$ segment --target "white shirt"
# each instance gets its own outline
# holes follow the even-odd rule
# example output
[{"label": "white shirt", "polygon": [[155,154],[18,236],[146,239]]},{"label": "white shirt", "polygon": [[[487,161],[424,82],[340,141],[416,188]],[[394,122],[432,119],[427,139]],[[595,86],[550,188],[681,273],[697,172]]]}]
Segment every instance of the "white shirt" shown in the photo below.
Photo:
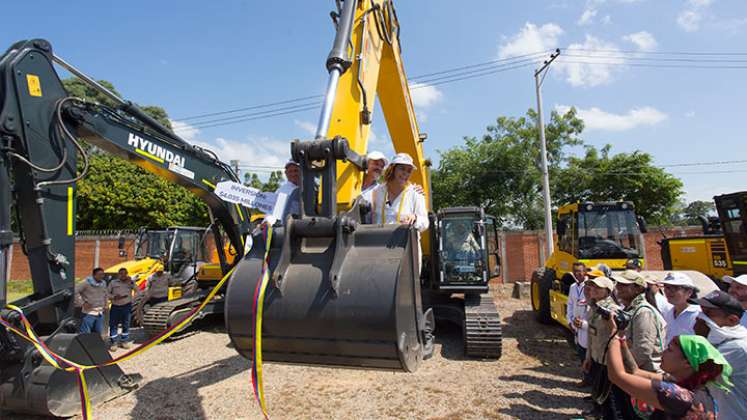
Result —
[{"label": "white shirt", "polygon": [[655,298],[657,309],[659,309],[659,312],[663,314],[667,312],[673,308],[673,305],[669,303],[665,296],[660,292],[659,292],[655,294]]},{"label": "white shirt", "polygon": [[741,325],[747,328],[747,311],[745,311],[741,319]]},{"label": "white shirt", "polygon": [[375,187],[371,193],[373,214],[373,224],[395,224],[400,223],[405,216],[412,215],[417,216],[414,226],[420,233],[429,228],[429,224],[426,205],[424,196],[413,189],[411,185],[407,186],[395,199],[388,197],[387,187],[385,183]]},{"label": "white shirt", "polygon": [[700,306],[696,305],[688,305],[679,315],[675,317],[675,310],[674,306],[662,314],[666,322],[666,346],[675,336],[684,335],[694,335],[694,325],[701,310]]},{"label": "white shirt", "polygon": [[370,203],[372,200],[372,191],[381,184],[379,184],[375,182],[366,188],[361,191],[361,197]]},{"label": "white shirt", "polygon": [[[576,281],[570,287],[566,311],[566,316],[571,328],[575,333],[575,340],[577,344],[584,348],[588,348],[588,324],[586,320],[586,315],[588,310],[588,306],[583,291],[585,283]],[[579,318],[582,322],[582,326],[577,329],[573,326],[573,318]]]}]

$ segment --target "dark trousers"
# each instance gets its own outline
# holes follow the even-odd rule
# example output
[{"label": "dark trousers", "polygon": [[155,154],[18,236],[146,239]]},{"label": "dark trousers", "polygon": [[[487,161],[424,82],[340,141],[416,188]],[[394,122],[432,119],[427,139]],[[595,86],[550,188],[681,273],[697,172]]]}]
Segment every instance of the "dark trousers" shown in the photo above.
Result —
[{"label": "dark trousers", "polygon": [[[109,336],[112,343],[116,342],[118,339],[118,335],[120,341],[125,342],[129,340],[129,330],[131,321],[132,305],[133,304],[129,303],[124,305],[111,305],[109,317]],[[122,332],[120,336],[118,333],[118,328],[121,324]]]},{"label": "dark trousers", "polygon": [[611,388],[609,396],[603,405],[603,419],[608,420],[618,420],[639,419],[633,408],[630,397],[625,391],[613,384]]}]

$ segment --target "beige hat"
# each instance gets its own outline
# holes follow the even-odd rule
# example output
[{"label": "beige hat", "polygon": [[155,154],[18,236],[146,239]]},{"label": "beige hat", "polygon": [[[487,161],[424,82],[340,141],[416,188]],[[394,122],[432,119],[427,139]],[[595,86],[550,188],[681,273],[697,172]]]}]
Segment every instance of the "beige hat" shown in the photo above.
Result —
[{"label": "beige hat", "polygon": [[593,278],[586,280],[587,283],[592,283],[597,286],[601,288],[608,289],[611,293],[614,289],[614,284],[612,280],[606,277],[602,276]]},{"label": "beige hat", "polygon": [[378,151],[370,151],[366,156],[367,160],[383,160],[384,162],[384,166],[388,166],[388,160],[384,154],[382,152]]},{"label": "beige hat", "polygon": [[414,165],[412,157],[409,154],[405,153],[399,153],[394,156],[394,157],[391,162],[392,167],[393,166],[398,164],[403,165],[411,166],[412,168],[417,169],[418,168]]},{"label": "beige hat", "polygon": [[634,270],[626,270],[621,273],[613,275],[612,278],[614,280],[619,284],[635,284],[644,288],[646,288],[649,284],[644,276],[638,272]]}]

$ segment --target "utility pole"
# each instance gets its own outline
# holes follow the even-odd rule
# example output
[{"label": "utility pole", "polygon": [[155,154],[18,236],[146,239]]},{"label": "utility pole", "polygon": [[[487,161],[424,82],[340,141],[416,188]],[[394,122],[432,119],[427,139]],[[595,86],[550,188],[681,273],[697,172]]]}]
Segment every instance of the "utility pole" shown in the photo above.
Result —
[{"label": "utility pole", "polygon": [[554,251],[553,237],[549,177],[547,158],[545,131],[543,116],[541,90],[541,86],[549,66],[560,54],[560,49],[556,49],[554,53],[551,54],[549,59],[545,61],[541,67],[534,72],[536,88],[538,123],[538,129],[540,137],[541,168],[542,172],[543,199],[544,203],[545,238],[547,253],[547,259]]}]

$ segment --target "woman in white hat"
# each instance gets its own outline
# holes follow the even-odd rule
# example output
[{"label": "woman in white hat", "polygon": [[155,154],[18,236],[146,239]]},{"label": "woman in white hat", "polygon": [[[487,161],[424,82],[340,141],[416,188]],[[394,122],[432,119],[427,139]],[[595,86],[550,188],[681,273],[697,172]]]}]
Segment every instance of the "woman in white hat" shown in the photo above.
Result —
[{"label": "woman in white hat", "polygon": [[385,182],[374,189],[371,194],[371,199],[373,214],[373,224],[412,224],[421,233],[429,227],[425,197],[416,191],[409,181],[412,172],[416,169],[411,156],[405,153],[399,153],[394,157],[384,173]]}]

